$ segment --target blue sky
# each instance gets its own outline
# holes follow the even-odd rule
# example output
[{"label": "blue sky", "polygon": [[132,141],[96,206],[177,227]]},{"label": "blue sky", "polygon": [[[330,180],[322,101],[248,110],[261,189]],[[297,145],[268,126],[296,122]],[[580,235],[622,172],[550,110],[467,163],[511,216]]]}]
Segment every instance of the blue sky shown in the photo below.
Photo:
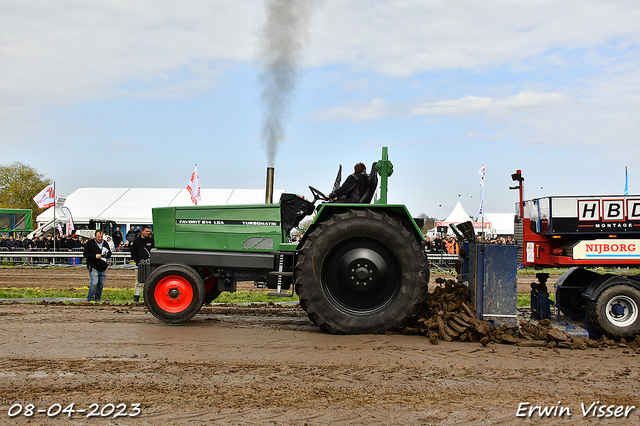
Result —
[{"label": "blue sky", "polygon": [[[300,20],[300,65],[283,123],[286,132],[275,157],[276,187],[310,197],[308,184],[329,192],[339,163],[348,171],[359,160],[368,165],[379,158],[382,146],[387,146],[395,169],[389,184],[389,202],[406,204],[414,215],[425,213],[443,220],[458,200],[472,217],[477,213],[480,194],[478,170],[486,166],[485,212],[513,212],[518,192],[509,190],[511,172],[523,170],[526,198],[556,195],[619,195],[624,189],[624,167],[629,166],[629,192],[640,193],[640,51],[640,5],[636,2],[589,1],[400,1],[327,0],[315,2]],[[193,0],[188,2],[162,1],[0,1],[0,164],[23,161],[57,182],[58,195],[67,195],[79,187],[183,187],[197,162],[203,188],[263,188],[268,158],[261,135],[264,105],[261,101],[265,13],[264,1]]]}]

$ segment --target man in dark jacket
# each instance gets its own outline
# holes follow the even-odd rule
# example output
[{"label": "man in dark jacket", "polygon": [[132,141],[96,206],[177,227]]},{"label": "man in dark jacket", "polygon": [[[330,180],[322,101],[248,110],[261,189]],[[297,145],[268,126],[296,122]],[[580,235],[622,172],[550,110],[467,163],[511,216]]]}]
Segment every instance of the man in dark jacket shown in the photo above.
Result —
[{"label": "man in dark jacket", "polygon": [[[135,239],[131,247],[131,257],[140,268],[139,264],[147,262],[150,257],[150,252],[153,247],[154,249],[154,240],[151,236],[151,230],[149,226],[143,225],[140,232],[140,238]],[[134,289],[134,302],[139,302],[142,284],[137,278]]]},{"label": "man in dark jacket", "polygon": [[354,173],[347,178],[341,187],[329,194],[329,199],[334,202],[347,203],[359,203],[367,188],[367,180],[368,176],[366,173],[366,167],[363,163],[359,163],[354,166]]},{"label": "man in dark jacket", "polygon": [[134,226],[131,226],[129,230],[126,234],[126,237],[125,237],[127,241],[129,246],[133,243],[136,238],[136,230]]},{"label": "man in dark jacket", "polygon": [[87,265],[90,275],[90,284],[87,299],[89,301],[100,301],[103,289],[106,279],[106,270],[108,265],[105,259],[110,258],[112,253],[107,243],[103,239],[104,235],[102,230],[95,231],[95,238],[86,242],[84,249],[84,257],[87,261]]},{"label": "man in dark jacket", "polygon": [[11,250],[16,250],[19,248],[19,244],[17,240],[15,240],[13,236],[9,236],[6,245],[6,247]]},{"label": "man in dark jacket", "polygon": [[116,227],[116,229],[113,235],[113,242],[116,249],[117,250],[121,244],[123,240],[123,235],[121,231],[120,232],[120,227]]}]

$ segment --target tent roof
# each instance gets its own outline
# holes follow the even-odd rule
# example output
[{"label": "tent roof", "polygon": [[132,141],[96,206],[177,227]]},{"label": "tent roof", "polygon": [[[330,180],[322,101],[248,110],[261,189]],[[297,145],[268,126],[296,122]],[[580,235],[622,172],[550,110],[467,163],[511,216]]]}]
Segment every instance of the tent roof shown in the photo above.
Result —
[{"label": "tent roof", "polygon": [[491,230],[493,234],[504,235],[514,235],[514,213],[484,213],[485,219],[491,223]]},{"label": "tent roof", "polygon": [[[120,224],[144,224],[152,222],[152,216],[151,209],[155,207],[180,206],[188,206],[192,205],[189,192],[186,188],[79,188],[68,196],[64,204],[71,212],[74,222],[87,224],[90,219],[112,220]],[[200,205],[263,204],[265,199],[265,189],[206,189],[202,188]],[[53,206],[37,217],[37,222],[45,222],[53,219]],[[274,200],[278,200],[285,190],[274,190]],[[56,216],[60,215],[60,209],[57,209]]]},{"label": "tent roof", "polygon": [[466,212],[460,202],[457,203],[449,215],[443,222],[452,223],[461,223],[471,221],[470,216]]}]

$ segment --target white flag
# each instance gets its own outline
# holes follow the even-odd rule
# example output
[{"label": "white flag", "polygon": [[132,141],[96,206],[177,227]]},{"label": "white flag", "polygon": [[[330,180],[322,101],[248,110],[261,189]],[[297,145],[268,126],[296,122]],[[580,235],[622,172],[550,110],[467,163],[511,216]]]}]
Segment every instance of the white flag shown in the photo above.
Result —
[{"label": "white flag", "polygon": [[199,178],[197,170],[197,165],[196,165],[192,174],[187,188],[191,196],[191,200],[195,205],[201,199],[200,186],[199,182]]},{"label": "white flag", "polygon": [[44,189],[38,194],[33,198],[39,208],[47,208],[51,207],[55,205],[55,193],[54,186],[55,185],[51,184]]},{"label": "white flag", "polygon": [[481,184],[481,191],[480,202],[478,212],[478,217],[482,217],[483,216],[484,206],[484,195],[485,173],[485,168],[484,163],[478,172],[478,173],[481,177],[480,186]]},{"label": "white flag", "polygon": [[67,219],[67,234],[69,235],[73,234],[73,233],[75,229],[73,219],[70,211],[66,206],[62,206],[62,210],[65,215]]}]

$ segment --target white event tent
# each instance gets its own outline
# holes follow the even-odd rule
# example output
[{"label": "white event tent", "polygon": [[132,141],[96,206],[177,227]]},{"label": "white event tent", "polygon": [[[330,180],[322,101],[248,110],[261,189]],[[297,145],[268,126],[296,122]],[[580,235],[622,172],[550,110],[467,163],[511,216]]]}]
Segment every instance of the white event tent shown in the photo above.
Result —
[{"label": "white event tent", "polygon": [[[444,221],[440,222],[436,222],[436,226],[445,226],[454,225],[470,221],[473,223],[475,234],[483,232],[491,236],[504,235],[513,235],[514,231],[514,214],[506,213],[484,213],[484,220],[474,222],[464,209],[459,201]],[[429,237],[435,236],[437,232],[435,227],[427,233]],[[453,231],[448,228],[448,234],[453,235]]]},{"label": "white event tent", "polygon": [[[189,193],[186,188],[80,188],[67,196],[64,204],[70,211],[75,224],[88,224],[90,219],[111,220],[120,225],[125,225],[127,230],[131,225],[152,224],[152,208],[156,207],[179,206],[193,206]],[[265,189],[208,189],[202,188],[200,205],[226,205],[265,204]],[[53,206],[37,217],[38,225],[51,221],[53,217]],[[273,199],[277,201],[285,190],[274,190]],[[56,219],[62,219],[60,207],[56,211]]]}]

